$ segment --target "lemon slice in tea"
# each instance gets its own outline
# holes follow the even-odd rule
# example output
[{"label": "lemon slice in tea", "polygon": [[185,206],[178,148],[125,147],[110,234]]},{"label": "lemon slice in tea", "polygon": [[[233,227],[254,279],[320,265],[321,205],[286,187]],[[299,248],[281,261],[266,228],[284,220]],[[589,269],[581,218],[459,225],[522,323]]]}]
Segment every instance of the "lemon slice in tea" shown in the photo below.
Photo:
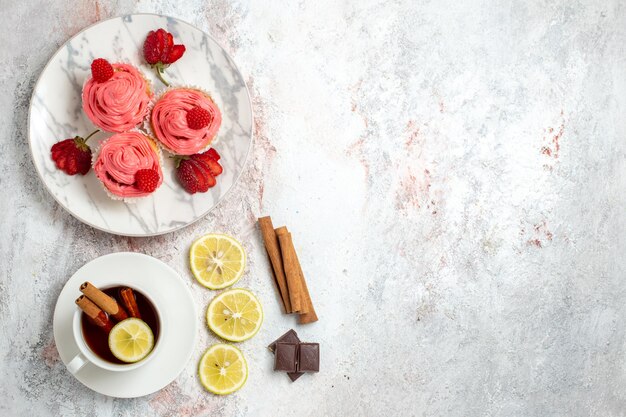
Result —
[{"label": "lemon slice in tea", "polygon": [[235,342],[240,342],[249,339],[255,335],[259,330],[263,320],[263,313],[261,305],[257,298],[249,291],[244,289],[236,288],[224,292],[215,297],[208,306],[207,313],[207,322],[210,329],[219,336],[224,339]]},{"label": "lemon slice in tea", "polygon": [[124,362],[130,363],[139,361],[145,358],[152,350],[154,346],[154,338],[153,333],[149,326],[142,320],[135,318],[128,318],[116,324],[109,333],[108,341],[110,350],[115,357]]},{"label": "lemon slice in tea", "polygon": [[244,271],[246,260],[246,254],[241,244],[231,236],[220,234],[208,234],[196,240],[192,245],[190,251],[190,267],[197,281],[210,289],[223,289],[233,284],[240,279]]},{"label": "lemon slice in tea", "polygon": [[199,363],[198,373],[202,385],[210,392],[220,395],[226,395],[238,390],[245,384],[248,376],[248,370],[246,361],[241,351],[235,347],[227,344],[217,344],[210,347],[202,357]]}]

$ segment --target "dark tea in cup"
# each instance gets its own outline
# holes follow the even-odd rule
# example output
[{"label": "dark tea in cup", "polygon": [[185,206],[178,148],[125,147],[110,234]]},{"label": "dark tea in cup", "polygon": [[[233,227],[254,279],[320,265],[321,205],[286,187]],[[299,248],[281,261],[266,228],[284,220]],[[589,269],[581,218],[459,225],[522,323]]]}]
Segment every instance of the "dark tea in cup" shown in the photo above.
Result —
[{"label": "dark tea in cup", "polygon": [[[109,347],[109,339],[108,332],[103,330],[102,324],[95,321],[84,312],[81,315],[81,326],[83,338],[87,345],[93,353],[105,361],[115,364],[127,364],[114,356]],[[130,295],[134,295],[135,306],[141,319],[150,327],[154,336],[154,341],[155,345],[158,343],[160,324],[158,315],[155,306],[145,295],[133,288]],[[124,286],[110,287],[102,290],[105,294],[112,298],[121,306],[127,305],[128,299],[124,299],[124,291],[128,291],[128,287]],[[106,319],[113,321],[116,319],[108,313]]]}]

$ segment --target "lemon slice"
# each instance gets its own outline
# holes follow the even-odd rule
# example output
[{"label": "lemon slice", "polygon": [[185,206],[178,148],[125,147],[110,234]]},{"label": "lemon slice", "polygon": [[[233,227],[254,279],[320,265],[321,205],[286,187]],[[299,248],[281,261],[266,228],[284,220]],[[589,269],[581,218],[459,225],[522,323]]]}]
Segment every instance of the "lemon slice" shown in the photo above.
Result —
[{"label": "lemon slice", "polygon": [[208,234],[196,240],[192,245],[190,251],[190,265],[192,272],[199,283],[211,289],[223,289],[233,284],[239,280],[243,273],[246,262],[246,254],[241,244],[231,236],[220,234]]},{"label": "lemon slice", "polygon": [[154,338],[153,333],[149,326],[142,320],[135,318],[128,318],[116,324],[109,333],[108,341],[110,350],[115,357],[124,362],[130,363],[139,361],[145,358],[152,350],[154,346]]},{"label": "lemon slice", "polygon": [[258,332],[263,320],[263,313],[261,305],[257,298],[248,290],[236,288],[224,292],[215,297],[208,306],[207,313],[207,322],[210,329],[224,339],[235,342],[240,342],[251,338]]},{"label": "lemon slice", "polygon": [[244,385],[248,376],[248,370],[246,361],[241,351],[235,347],[227,344],[215,344],[206,351],[199,362],[198,374],[202,385],[210,392],[220,395],[226,395],[236,391]]}]

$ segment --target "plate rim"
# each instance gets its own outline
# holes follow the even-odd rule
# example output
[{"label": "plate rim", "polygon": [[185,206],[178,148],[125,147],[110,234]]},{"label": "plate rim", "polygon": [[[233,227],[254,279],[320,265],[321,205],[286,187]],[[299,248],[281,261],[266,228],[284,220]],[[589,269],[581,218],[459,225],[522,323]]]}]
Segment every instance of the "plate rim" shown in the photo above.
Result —
[{"label": "plate rim", "polygon": [[[199,310],[190,287],[184,284],[181,274],[168,264],[160,259],[142,252],[121,251],[119,252],[113,252],[98,256],[89,260],[76,269],[63,285],[55,304],[53,314],[52,330],[54,342],[58,350],[56,321],[58,305],[59,300],[69,281],[80,271],[89,264],[95,261],[102,261],[106,258],[125,257],[144,259],[151,262],[155,261],[161,265],[164,269],[169,270],[180,279],[181,286],[191,301],[192,309],[194,311],[193,330],[193,343],[180,369],[172,379],[160,388],[140,395],[116,395],[106,394],[88,385],[75,375],[69,374],[84,386],[93,391],[112,398],[138,398],[150,395],[163,389],[176,380],[189,364],[191,358],[196,350],[196,344],[200,327],[197,320]],[[59,352],[59,360],[66,369],[68,364],[63,360]],[[132,372],[137,370],[127,372]]]},{"label": "plate rim", "polygon": [[[48,60],[46,64],[41,71],[34,85],[30,98],[27,122],[28,122],[28,142],[31,159],[40,180],[47,192],[56,202],[60,206],[73,217],[83,223],[93,228],[103,232],[119,236],[132,237],[153,237],[175,232],[191,225],[199,221],[216,208],[231,192],[238,183],[248,163],[248,159],[254,142],[254,111],[252,103],[252,98],[247,84],[239,67],[233,58],[215,38],[209,33],[184,20],[171,16],[155,13],[133,13],[120,15],[97,21],[85,27],[65,41]],[[167,19],[173,19],[201,32],[210,38],[232,62],[234,67],[241,77],[244,85],[246,94],[248,98],[248,105],[250,112],[250,140],[242,166],[242,168],[231,185],[218,200],[214,205],[191,221],[168,230],[150,233],[128,233],[112,231],[107,229],[93,224],[68,209],[49,188],[35,160],[31,130],[31,121],[34,97],[43,75],[49,66],[57,56],[66,46],[70,42],[79,36],[84,32],[97,25],[111,20],[122,19],[129,16],[155,16]]]}]

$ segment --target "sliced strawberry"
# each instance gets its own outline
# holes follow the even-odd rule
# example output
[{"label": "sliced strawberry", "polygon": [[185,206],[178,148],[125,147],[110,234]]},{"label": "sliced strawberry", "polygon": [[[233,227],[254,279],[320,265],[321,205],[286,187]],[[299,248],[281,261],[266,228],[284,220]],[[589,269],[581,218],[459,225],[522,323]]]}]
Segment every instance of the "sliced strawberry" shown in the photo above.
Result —
[{"label": "sliced strawberry", "polygon": [[53,156],[53,160],[54,160],[57,167],[58,168],[64,172],[67,166],[67,158],[63,155],[61,155],[55,158]]},{"label": "sliced strawberry", "polygon": [[51,148],[51,157],[59,169],[70,175],[74,175],[78,173],[84,175],[90,170],[92,154],[90,149],[86,142],[89,137],[97,132],[96,131],[84,139],[78,136],[64,140],[54,144]]},{"label": "sliced strawberry", "polygon": [[217,161],[213,160],[208,160],[204,162],[208,164],[209,169],[213,175],[214,176],[219,176],[223,171],[223,169],[221,165]]},{"label": "sliced strawberry", "polygon": [[69,158],[68,163],[66,170],[66,174],[73,175],[77,174],[79,169],[78,164],[76,158]]},{"label": "sliced strawberry", "polygon": [[176,170],[176,174],[179,181],[185,190],[191,194],[197,193],[198,189],[198,180],[194,171],[194,168],[190,164],[184,163],[187,161],[182,160]]},{"label": "sliced strawberry", "polygon": [[215,178],[212,174],[210,169],[203,161],[191,159],[191,163],[192,162],[198,165],[201,169],[203,171],[204,177],[208,185],[208,188],[212,188],[216,183],[217,182]]},{"label": "sliced strawberry", "polygon": [[208,168],[201,163],[190,159],[183,162],[185,163],[191,165],[198,181],[198,192],[205,192],[209,189],[210,185],[209,178],[210,173],[208,170]]},{"label": "sliced strawberry", "polygon": [[168,64],[168,59],[170,51],[173,45],[173,35],[160,28],[157,32],[160,38],[160,45],[164,45],[161,51],[160,61],[165,64]]},{"label": "sliced strawberry", "polygon": [[208,168],[213,176],[219,176],[223,171],[222,166],[214,159],[209,155],[207,150],[207,152],[199,154],[195,154],[191,156],[191,159],[198,160],[202,161]]},{"label": "sliced strawberry", "polygon": [[216,161],[219,161],[221,157],[215,148],[211,148],[207,151],[203,153],[206,154],[211,157]]},{"label": "sliced strawberry", "polygon": [[162,77],[163,70],[182,57],[186,49],[184,45],[175,45],[173,35],[162,29],[149,32],[143,46],[143,54],[145,59],[152,67],[156,69],[157,75],[166,85],[170,85]]},{"label": "sliced strawberry", "polygon": [[58,142],[53,145],[51,149],[51,151],[53,159],[55,159],[59,156],[67,152],[67,151],[73,147],[73,142],[70,140],[63,140],[65,141]]},{"label": "sliced strawberry", "polygon": [[212,175],[208,177],[207,176],[209,183],[209,188],[210,188],[214,187],[217,183],[217,179],[213,176]]},{"label": "sliced strawberry", "polygon": [[159,41],[159,35],[154,31],[150,31],[144,43],[143,50],[145,60],[150,64],[155,64],[159,61],[160,57],[160,52],[162,48]]},{"label": "sliced strawberry", "polygon": [[173,45],[169,54],[167,63],[172,63],[176,61],[181,58],[186,50],[185,46],[183,45]]}]

